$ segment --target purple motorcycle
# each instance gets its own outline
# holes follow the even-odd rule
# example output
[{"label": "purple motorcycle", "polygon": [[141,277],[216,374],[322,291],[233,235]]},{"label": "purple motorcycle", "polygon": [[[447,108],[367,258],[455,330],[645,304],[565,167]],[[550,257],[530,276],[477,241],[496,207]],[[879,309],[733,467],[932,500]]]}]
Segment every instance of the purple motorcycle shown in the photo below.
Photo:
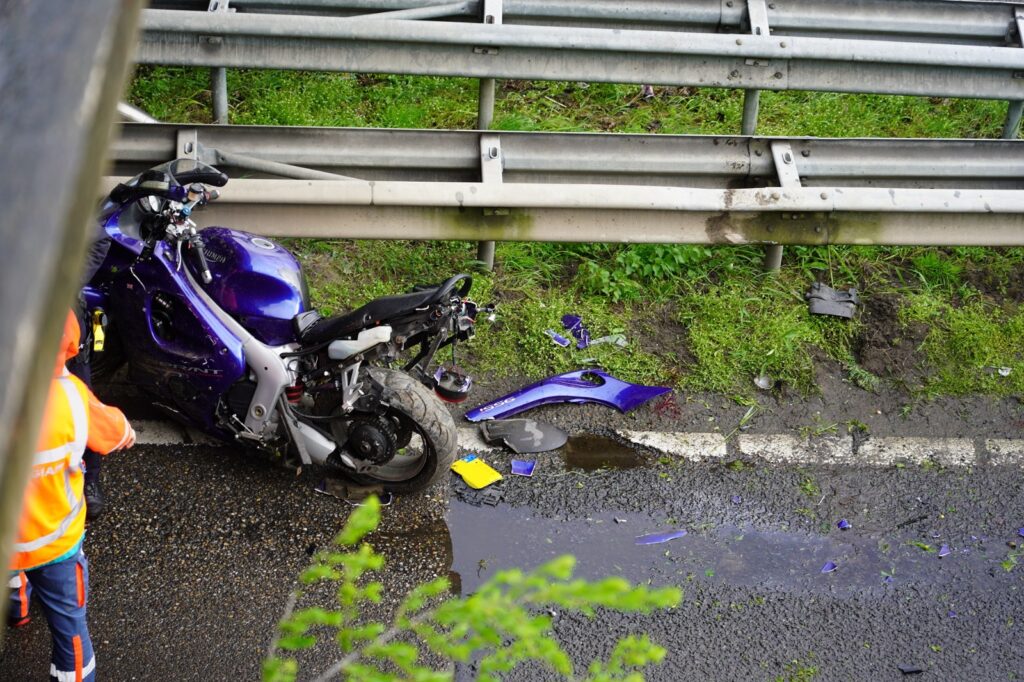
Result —
[{"label": "purple motorcycle", "polygon": [[271,239],[220,227],[197,230],[190,213],[215,197],[228,176],[209,165],[182,159],[153,168],[114,188],[101,207],[100,220],[112,242],[106,260],[84,291],[91,319],[107,324],[105,349],[94,356],[93,369],[102,375],[127,362],[129,381],[146,389],[160,408],[176,419],[218,437],[281,456],[286,461],[332,467],[360,483],[379,484],[396,493],[423,489],[448,471],[456,451],[456,427],[448,411],[433,391],[439,381],[428,370],[436,351],[472,336],[478,306],[467,299],[472,278],[459,274],[441,284],[374,300],[344,315],[325,318],[309,308],[307,286],[300,265],[291,254]]}]

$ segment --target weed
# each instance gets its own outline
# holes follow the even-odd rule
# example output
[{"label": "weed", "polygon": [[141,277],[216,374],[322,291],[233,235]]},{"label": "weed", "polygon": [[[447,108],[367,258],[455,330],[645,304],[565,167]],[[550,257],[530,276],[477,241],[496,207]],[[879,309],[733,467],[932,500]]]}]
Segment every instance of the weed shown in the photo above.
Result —
[{"label": "weed", "polygon": [[812,438],[817,438],[827,434],[836,434],[838,431],[838,423],[825,422],[819,412],[812,416],[812,424],[799,427],[799,434],[804,440],[808,440]]},{"label": "weed", "polygon": [[908,545],[915,547],[925,552],[930,553],[936,553],[938,550],[934,546],[924,542],[914,540],[916,541],[908,541]]},{"label": "weed", "polygon": [[809,682],[819,675],[820,670],[814,663],[815,655],[812,653],[808,653],[803,660],[794,659],[785,665],[782,674],[775,677],[775,682]]},{"label": "weed", "polygon": [[798,486],[802,494],[807,497],[814,499],[820,498],[821,493],[820,488],[814,478],[809,475],[804,475]]},{"label": "weed", "polygon": [[741,460],[732,460],[725,465],[727,469],[733,472],[740,473],[751,467],[752,466]]}]

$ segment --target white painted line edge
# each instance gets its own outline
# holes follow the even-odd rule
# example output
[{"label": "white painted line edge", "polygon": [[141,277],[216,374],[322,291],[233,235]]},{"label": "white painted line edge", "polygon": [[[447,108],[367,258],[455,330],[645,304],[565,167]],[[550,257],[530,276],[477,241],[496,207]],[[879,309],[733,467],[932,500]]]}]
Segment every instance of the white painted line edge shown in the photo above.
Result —
[{"label": "white painted line edge", "polygon": [[[933,461],[944,466],[973,466],[979,461],[979,456],[987,453],[989,464],[999,466],[1024,466],[1024,439],[984,439],[984,452],[976,452],[974,440],[965,438],[894,437],[870,437],[854,452],[852,438],[835,436],[807,440],[791,434],[742,434],[735,438],[735,450],[740,456],[760,458],[771,463],[791,465],[829,465],[892,466],[899,463],[918,464]],[[721,433],[681,432],[661,432],[622,430],[616,433],[630,443],[691,462],[721,461],[729,456],[728,442]],[[215,446],[223,443],[196,430],[165,421],[151,420],[131,420],[140,445],[163,446]],[[464,453],[504,452],[504,447],[483,441],[476,426],[458,428],[458,448]]]}]

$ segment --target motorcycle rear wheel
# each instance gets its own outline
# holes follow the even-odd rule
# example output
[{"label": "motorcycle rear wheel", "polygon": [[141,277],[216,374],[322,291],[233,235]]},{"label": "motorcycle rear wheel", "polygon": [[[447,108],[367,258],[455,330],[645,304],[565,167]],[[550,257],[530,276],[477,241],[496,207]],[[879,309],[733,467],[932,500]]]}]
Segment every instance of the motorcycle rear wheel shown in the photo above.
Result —
[{"label": "motorcycle rear wheel", "polygon": [[[452,417],[442,402],[424,386],[405,373],[392,369],[373,367],[368,370],[371,377],[391,393],[386,400],[390,413],[389,417],[411,429],[411,435],[395,456],[385,463],[373,466],[362,472],[345,471],[354,481],[366,485],[382,485],[385,490],[395,493],[409,493],[423,490],[441,479],[451,467],[455,457],[457,446],[457,431]],[[344,428],[339,419],[331,428]]]}]

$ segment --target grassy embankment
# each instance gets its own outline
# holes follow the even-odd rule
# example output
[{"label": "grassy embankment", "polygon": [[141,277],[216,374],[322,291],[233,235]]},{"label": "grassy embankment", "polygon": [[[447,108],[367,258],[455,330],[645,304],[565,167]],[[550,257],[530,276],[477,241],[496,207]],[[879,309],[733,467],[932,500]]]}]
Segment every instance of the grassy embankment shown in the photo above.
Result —
[{"label": "grassy embankment", "polygon": [[[495,273],[477,276],[476,299],[500,303],[500,327],[483,329],[475,345],[474,367],[498,373],[536,377],[579,367],[584,358],[594,358],[623,379],[741,395],[754,391],[752,377],[763,372],[801,391],[814,391],[814,363],[836,361],[851,380],[871,391],[889,381],[906,387],[911,398],[978,393],[1019,396],[1024,390],[1024,249],[824,247],[787,247],[781,275],[769,278],[760,273],[761,248],[650,245],[499,243]],[[230,71],[228,76],[233,124],[470,128],[475,124],[477,82],[468,79]],[[742,95],[736,91],[658,88],[654,100],[643,101],[636,86],[510,81],[500,85],[494,127],[505,130],[581,131],[730,134],[740,130]],[[998,138],[1006,103],[947,99],[766,92],[762,95],[759,133],[780,135]],[[294,241],[289,244],[305,262],[315,303],[328,311],[344,310],[367,299],[473,267],[474,245],[454,242],[417,244],[357,241]],[[211,116],[207,74],[202,70],[143,68],[132,85],[129,100],[163,121],[209,122]],[[857,286],[865,300],[865,314],[853,322],[808,316],[803,294],[815,279],[838,287]],[[631,340],[626,349],[604,346],[576,352],[554,346],[542,333],[570,311],[583,315],[594,337],[621,331]]]}]

